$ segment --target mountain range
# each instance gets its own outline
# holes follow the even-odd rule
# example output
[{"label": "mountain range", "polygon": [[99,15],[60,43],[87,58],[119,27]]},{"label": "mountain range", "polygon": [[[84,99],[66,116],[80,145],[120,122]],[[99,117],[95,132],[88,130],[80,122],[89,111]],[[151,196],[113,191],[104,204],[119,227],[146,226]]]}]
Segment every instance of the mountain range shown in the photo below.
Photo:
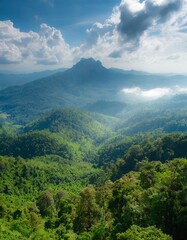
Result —
[{"label": "mountain range", "polygon": [[[187,85],[187,80],[185,76],[172,76],[149,74],[143,72],[129,71],[125,71],[118,69],[108,69],[104,67],[100,61],[96,61],[92,58],[88,59],[82,59],[71,68],[65,71],[56,73],[18,86],[13,86],[0,91],[0,111],[9,115],[10,117],[18,122],[23,122],[31,119],[51,109],[66,108],[86,108],[87,110],[94,109],[97,113],[97,105],[99,106],[101,102],[111,103],[111,108],[114,109],[119,104],[119,111],[123,108],[121,104],[126,101],[120,93],[123,88],[141,87],[143,89],[148,89],[160,87],[169,87],[177,85],[183,86]],[[109,108],[109,116],[110,114],[110,106]],[[126,109],[126,103],[124,107]]]},{"label": "mountain range", "polygon": [[44,78],[48,76],[52,75],[58,72],[62,72],[66,70],[67,69],[57,69],[55,70],[50,70],[38,72],[28,73],[23,74],[9,73],[0,73],[0,90],[4,89],[11,86],[22,85],[40,78]]}]

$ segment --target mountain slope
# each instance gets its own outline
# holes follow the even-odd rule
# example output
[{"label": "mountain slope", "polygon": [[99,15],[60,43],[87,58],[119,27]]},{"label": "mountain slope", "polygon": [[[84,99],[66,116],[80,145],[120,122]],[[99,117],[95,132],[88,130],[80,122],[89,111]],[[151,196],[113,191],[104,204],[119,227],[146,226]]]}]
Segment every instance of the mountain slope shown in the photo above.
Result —
[{"label": "mountain slope", "polygon": [[[31,82],[22,86],[8,88],[0,92],[0,110],[7,113],[11,115],[11,118],[21,121],[31,118],[50,109],[56,108],[69,107],[75,107],[77,108],[93,102],[100,99],[106,99],[113,98],[115,101],[116,95],[116,90],[109,84],[104,83],[110,80],[114,77],[110,74],[110,70],[106,69],[102,66],[100,62],[96,62],[92,60],[82,60],[71,69],[61,73],[42,79]],[[118,79],[122,79],[124,74],[115,74]]]}]

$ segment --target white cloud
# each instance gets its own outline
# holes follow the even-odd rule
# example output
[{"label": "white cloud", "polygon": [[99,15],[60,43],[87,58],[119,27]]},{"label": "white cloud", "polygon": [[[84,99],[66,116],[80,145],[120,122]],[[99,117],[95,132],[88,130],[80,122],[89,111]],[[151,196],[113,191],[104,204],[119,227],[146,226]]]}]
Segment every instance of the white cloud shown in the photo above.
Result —
[{"label": "white cloud", "polygon": [[60,31],[56,29],[45,24],[41,24],[39,32],[32,32],[34,31],[26,32],[22,32],[18,29],[14,27],[12,21],[0,21],[0,64],[7,63],[5,64],[12,63],[20,63],[25,64],[23,63],[38,64],[58,64],[62,63],[66,60],[67,61],[71,60],[71,50],[68,44],[64,40],[62,35]]},{"label": "white cloud", "polygon": [[76,49],[77,56],[94,57],[103,61],[108,67],[113,66],[121,68],[142,70],[152,72],[164,72],[187,73],[186,67],[187,61],[187,0],[145,0],[141,1],[137,0],[122,0],[120,5],[114,8],[110,18],[106,20],[103,24],[99,23],[94,24],[88,31],[88,38],[86,43]]},{"label": "white cloud", "polygon": [[167,96],[171,96],[183,94],[187,94],[187,88],[182,87],[178,86],[177,86],[173,88],[155,88],[147,90],[143,90],[140,88],[139,87],[129,88],[122,89],[121,92],[126,95],[133,96],[140,98],[141,98],[144,100],[154,100]]},{"label": "white cloud", "polygon": [[141,95],[141,89],[139,87],[136,87],[132,88],[126,88],[120,91],[126,94],[130,94]]},{"label": "white cloud", "polygon": [[144,98],[153,99],[157,99],[171,94],[171,89],[167,88],[154,88],[156,89],[151,89],[146,91],[142,91],[141,94],[142,97]]},{"label": "white cloud", "polygon": [[[30,32],[23,32],[13,26],[12,21],[0,21],[0,64],[5,66],[8,63],[13,64],[17,63],[17,66],[25,65],[42,66],[48,65],[61,66],[69,66],[83,57],[91,57],[101,60],[105,66],[140,70],[151,72],[160,72],[187,73],[186,67],[187,63],[187,0],[122,0],[120,4],[113,9],[111,16],[102,23],[96,22],[87,31],[87,39],[79,46],[71,48],[65,41],[61,32],[57,29],[46,24],[42,24],[38,32],[28,31]],[[40,0],[44,2],[55,2],[48,0]]]},{"label": "white cloud", "polygon": [[143,1],[142,3],[136,0],[122,0],[120,6],[120,8],[124,8],[123,7],[127,8],[133,13],[137,13],[141,11],[145,8],[145,2]]},{"label": "white cloud", "polygon": [[136,47],[140,40],[140,39],[145,32],[153,27],[166,23],[170,19],[174,13],[179,12],[182,7],[183,0],[164,0],[160,1],[150,0],[145,0],[140,3],[138,0],[124,0],[121,4],[119,8],[120,14],[120,22],[117,27],[118,30],[121,36],[124,41],[133,41]]}]

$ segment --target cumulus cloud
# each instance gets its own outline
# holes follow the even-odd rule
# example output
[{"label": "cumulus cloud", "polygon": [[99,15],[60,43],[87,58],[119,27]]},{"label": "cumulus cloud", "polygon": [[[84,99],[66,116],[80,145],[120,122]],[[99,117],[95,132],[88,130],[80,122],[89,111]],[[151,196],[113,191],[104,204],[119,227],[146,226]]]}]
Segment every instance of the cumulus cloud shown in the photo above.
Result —
[{"label": "cumulus cloud", "polygon": [[140,2],[137,0],[123,0],[119,8],[120,12],[120,22],[117,27],[118,30],[125,41],[135,41],[137,42],[147,29],[159,23],[163,23],[167,21],[169,17],[171,17],[172,13],[179,11],[182,6],[183,0],[147,0]]},{"label": "cumulus cloud", "polygon": [[22,60],[22,57],[18,47],[11,43],[7,44],[8,43],[2,42],[0,40],[0,64],[18,63]]},{"label": "cumulus cloud", "polygon": [[7,21],[0,21],[0,64],[27,62],[35,64],[55,64],[62,63],[66,59],[71,58],[71,51],[69,46],[64,40],[61,32],[53,27],[51,27],[46,24],[41,24],[39,32],[32,32],[34,31],[26,32],[22,32],[18,29],[14,27],[12,22],[9,20]]},{"label": "cumulus cloud", "polygon": [[121,68],[143,70],[153,72],[187,72],[184,63],[187,62],[187,0],[122,0],[120,5],[115,7],[109,19],[106,19],[104,23],[96,23],[87,31],[88,37],[86,42],[76,49],[77,56],[94,57],[101,60],[109,66],[113,66]]},{"label": "cumulus cloud", "polygon": [[[149,30],[155,31],[156,33],[161,32],[160,28],[172,18],[173,14],[178,12],[182,7],[185,0],[128,0],[122,0],[119,6],[114,8],[110,18],[106,19],[104,23],[94,23],[92,27],[87,30],[88,36],[85,46],[91,47],[98,44],[99,39],[105,38],[105,43],[107,37],[107,41],[111,41],[112,36],[116,34],[116,47],[123,44],[126,51],[130,50],[131,51],[137,47],[141,37]],[[117,48],[108,55],[115,58],[116,56]],[[121,39],[123,42],[122,44]]]},{"label": "cumulus cloud", "polygon": [[125,94],[125,95],[134,96],[141,98],[145,100],[154,100],[167,96],[171,96],[183,94],[187,94],[187,88],[182,87],[178,86],[177,86],[173,88],[155,88],[147,90],[143,90],[140,88],[139,87],[129,88],[122,89],[121,92]]}]

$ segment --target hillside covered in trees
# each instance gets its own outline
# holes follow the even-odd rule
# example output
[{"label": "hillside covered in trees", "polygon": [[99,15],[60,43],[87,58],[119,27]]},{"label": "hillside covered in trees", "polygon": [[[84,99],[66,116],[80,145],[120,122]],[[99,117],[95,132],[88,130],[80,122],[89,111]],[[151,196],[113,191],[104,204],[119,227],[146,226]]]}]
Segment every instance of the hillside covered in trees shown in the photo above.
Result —
[{"label": "hillside covered in trees", "polygon": [[[0,134],[1,143],[0,150],[0,200],[0,239],[14,240],[19,239],[96,239],[136,240],[144,239],[149,240],[167,239],[185,240],[187,220],[187,204],[186,200],[187,174],[187,134],[183,131],[174,132],[156,128],[159,124],[152,125],[151,131],[144,130],[128,134],[124,134],[124,126],[129,121],[93,112],[86,112],[79,110],[63,109],[50,111],[41,117],[25,125],[15,125],[2,115]],[[160,119],[152,117],[153,122],[160,122]],[[136,112],[134,116],[134,125],[138,117]],[[179,121],[184,122],[184,118],[176,117]],[[170,127],[170,120],[164,125]],[[165,117],[170,119],[171,115]]]}]

